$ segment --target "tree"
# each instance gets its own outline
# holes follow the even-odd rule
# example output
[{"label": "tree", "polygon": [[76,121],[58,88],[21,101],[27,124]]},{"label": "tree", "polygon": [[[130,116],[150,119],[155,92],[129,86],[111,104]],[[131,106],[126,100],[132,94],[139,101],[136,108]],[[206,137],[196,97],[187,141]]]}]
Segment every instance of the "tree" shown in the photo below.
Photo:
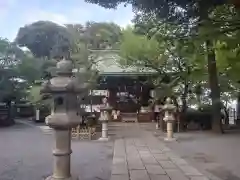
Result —
[{"label": "tree", "polygon": [[20,99],[26,93],[24,93],[27,86],[27,84],[23,81],[18,78],[18,73],[16,68],[17,64],[22,60],[20,59],[24,56],[24,52],[19,49],[15,44],[10,42],[6,39],[4,39],[0,38],[0,101],[4,101],[5,102],[9,105],[12,100]]},{"label": "tree", "polygon": [[21,78],[25,80],[29,83],[31,84],[32,83],[36,80],[40,80],[43,75],[42,69],[43,63],[41,60],[37,59],[32,56],[26,55],[16,66],[15,68],[19,78]]},{"label": "tree", "polygon": [[20,46],[26,47],[32,52],[35,57],[47,57],[50,59],[51,57],[62,56],[69,56],[69,51],[71,48],[71,37],[66,28],[64,27],[49,21],[39,21],[29,25],[25,25],[25,26],[19,29],[15,42]]},{"label": "tree", "polygon": [[200,55],[198,51],[202,50],[196,45],[196,42],[186,41],[182,41],[170,39],[166,39],[166,33],[171,32],[172,28],[165,26],[162,32],[156,36],[152,36],[149,40],[146,36],[134,33],[136,30],[130,27],[123,31],[123,39],[121,43],[120,50],[120,54],[122,58],[121,64],[125,66],[132,66],[144,69],[155,71],[156,73],[152,80],[158,90],[158,93],[161,97],[162,95],[169,96],[176,94],[181,95],[183,104],[183,112],[187,106],[186,98],[187,100],[188,92],[193,86],[191,85],[204,79],[204,63],[203,61],[204,57]]},{"label": "tree", "polygon": [[[135,9],[137,9],[137,16],[141,17],[142,16],[147,15],[151,17],[154,16],[162,19],[168,22],[176,22],[183,27],[186,23],[188,28],[192,28],[191,32],[194,34],[201,35],[200,30],[199,32],[200,27],[209,27],[208,25],[212,23],[211,17],[214,10],[219,6],[224,5],[229,2],[224,0],[219,1],[213,0],[205,1],[201,1],[193,0],[189,1],[185,0],[181,1],[176,0],[164,1],[149,1],[145,0],[139,1],[117,0],[113,1],[101,0],[85,0],[88,2],[98,4],[104,7],[109,8],[114,8],[121,3],[128,3],[132,4]],[[201,37],[205,43],[204,44],[206,48],[206,53],[208,61],[209,87],[210,85],[213,111],[213,127],[214,131],[218,132],[222,132],[220,112],[220,91],[217,72],[215,51],[214,50],[214,44],[213,40],[211,36],[204,34],[206,35]],[[236,27],[236,23],[230,24],[227,21],[227,27],[224,28],[224,32],[221,27],[218,32],[222,33],[232,31],[232,25]],[[240,4],[235,0],[229,1],[237,7]],[[218,25],[222,25],[223,24],[222,20]],[[190,34],[187,35],[190,36]],[[213,37],[216,38],[216,36]]]},{"label": "tree", "polygon": [[78,24],[66,24],[66,26],[70,33],[75,37],[79,37],[76,39],[74,38],[74,40],[75,44],[79,44],[81,42],[85,42],[88,44],[88,48],[94,50],[102,50],[107,48],[116,49],[117,46],[120,41],[121,35],[121,29],[118,25],[113,23],[99,22],[88,22],[84,25]]}]

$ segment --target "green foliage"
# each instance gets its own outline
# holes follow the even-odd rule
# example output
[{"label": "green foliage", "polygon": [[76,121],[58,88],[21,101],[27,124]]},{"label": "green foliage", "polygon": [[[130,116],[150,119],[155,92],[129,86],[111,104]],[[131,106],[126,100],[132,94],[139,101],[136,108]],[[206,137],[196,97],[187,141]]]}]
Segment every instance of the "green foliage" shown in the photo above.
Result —
[{"label": "green foliage", "polygon": [[145,68],[146,67],[151,69],[152,70],[157,71],[161,71],[160,68],[164,66],[166,62],[167,58],[164,53],[164,50],[154,38],[149,39],[145,36],[134,34],[133,29],[129,27],[123,31],[122,44],[121,42],[120,49],[120,54],[122,58],[121,63],[122,65],[131,66],[136,66],[141,68]]},{"label": "green foliage", "polygon": [[110,51],[118,46],[121,36],[121,30],[119,26],[113,23],[105,23],[87,22],[84,26],[80,24],[67,24],[66,26],[72,37],[74,43],[71,50],[71,58],[73,61],[77,70],[77,76],[80,82],[90,82],[93,84],[95,84],[98,74],[97,70],[93,68],[98,62],[101,58],[102,54],[105,53],[105,50]]},{"label": "green foliage", "polygon": [[212,9],[217,6],[222,5],[229,2],[226,0],[210,0],[206,1],[190,0],[167,0],[169,1],[161,0],[152,1],[146,0],[84,0],[87,2],[100,5],[101,6],[107,8],[116,8],[119,4],[123,3],[127,4],[131,4],[136,11],[137,12],[142,11],[140,12],[149,13],[153,13],[157,14],[157,16],[163,19],[173,22],[177,20],[178,21],[182,23],[184,22],[188,22],[190,19],[194,19],[198,17],[202,14],[202,11],[208,12],[208,10]]},{"label": "green foliage", "polygon": [[62,56],[66,57],[69,55],[69,51],[71,48],[71,39],[70,35],[65,27],[56,24],[48,21],[39,21],[32,24],[24,26],[25,27],[20,28],[15,41],[20,46],[26,47],[37,57],[46,57],[50,58],[51,57]]},{"label": "green foliage", "polygon": [[33,57],[25,56],[17,65],[16,70],[17,72],[19,77],[26,80],[30,83],[32,83],[36,80],[41,79],[41,77],[42,73],[40,67],[41,69],[42,64],[40,60]]}]

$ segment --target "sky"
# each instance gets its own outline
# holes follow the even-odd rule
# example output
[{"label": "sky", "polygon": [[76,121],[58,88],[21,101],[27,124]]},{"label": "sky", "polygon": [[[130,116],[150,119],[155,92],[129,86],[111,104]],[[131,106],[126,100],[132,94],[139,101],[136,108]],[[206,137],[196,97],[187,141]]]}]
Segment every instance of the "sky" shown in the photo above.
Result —
[{"label": "sky", "polygon": [[132,10],[130,6],[127,7],[121,6],[116,10],[108,10],[103,8],[96,5],[85,3],[84,0],[21,0],[0,0],[0,37],[9,39],[11,42],[16,36],[19,28],[36,21],[41,20],[48,20],[59,24],[72,23],[83,23],[87,21],[94,21],[101,22],[103,21],[114,22],[118,24],[123,27],[131,23],[131,19],[133,18],[133,14]]}]

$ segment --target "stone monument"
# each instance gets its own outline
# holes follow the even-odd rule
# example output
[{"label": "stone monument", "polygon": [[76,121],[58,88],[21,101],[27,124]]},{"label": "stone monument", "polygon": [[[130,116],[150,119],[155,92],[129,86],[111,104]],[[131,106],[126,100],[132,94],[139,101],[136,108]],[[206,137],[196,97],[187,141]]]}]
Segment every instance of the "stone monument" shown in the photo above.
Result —
[{"label": "stone monument", "polygon": [[100,115],[99,120],[102,124],[102,137],[98,139],[101,141],[107,141],[109,140],[108,133],[108,122],[110,119],[110,112],[111,112],[113,108],[111,107],[107,101],[107,98],[103,98],[103,102],[101,106],[100,107]]},{"label": "stone monument", "polygon": [[73,75],[72,71],[73,65],[71,60],[61,59],[57,64],[56,72],[56,76],[51,79],[43,84],[42,93],[48,93],[52,94],[54,104],[54,108],[52,113],[46,119],[46,124],[51,128],[53,128],[55,141],[54,145],[53,154],[54,158],[53,167],[53,174],[46,180],[73,180],[78,179],[71,176],[70,165],[71,167],[71,152],[72,154],[71,145],[71,132],[72,128],[80,124],[80,119],[77,115],[77,95],[85,92],[88,88],[88,84],[83,82],[79,83]]},{"label": "stone monument", "polygon": [[163,120],[167,123],[167,137],[163,140],[168,141],[175,141],[176,139],[175,137],[174,139],[173,132],[173,126],[175,119],[174,114],[176,111],[176,107],[172,102],[171,98],[167,98],[166,101],[165,106],[164,104],[163,109],[165,112]]}]

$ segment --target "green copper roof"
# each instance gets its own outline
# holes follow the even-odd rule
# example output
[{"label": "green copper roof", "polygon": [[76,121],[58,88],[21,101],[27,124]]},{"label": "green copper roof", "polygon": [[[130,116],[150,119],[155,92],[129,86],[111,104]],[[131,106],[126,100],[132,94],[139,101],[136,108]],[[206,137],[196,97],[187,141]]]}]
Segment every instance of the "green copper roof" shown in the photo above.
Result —
[{"label": "green copper roof", "polygon": [[101,74],[111,75],[118,74],[123,74],[127,75],[134,74],[150,74],[154,73],[154,71],[150,69],[133,67],[129,67],[125,68],[126,67],[121,66],[120,62],[120,58],[117,54],[111,53],[113,54],[109,53],[108,54],[100,55],[102,56],[97,59],[97,63],[95,67],[100,73]]}]

